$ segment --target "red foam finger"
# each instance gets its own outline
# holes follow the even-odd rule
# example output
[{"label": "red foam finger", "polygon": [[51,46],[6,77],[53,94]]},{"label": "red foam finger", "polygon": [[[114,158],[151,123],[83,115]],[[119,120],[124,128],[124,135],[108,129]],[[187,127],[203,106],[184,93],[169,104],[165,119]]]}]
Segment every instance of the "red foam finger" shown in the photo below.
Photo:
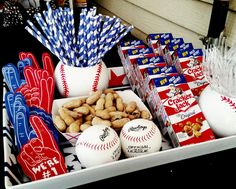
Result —
[{"label": "red foam finger", "polygon": [[40,99],[41,103],[40,106],[45,110],[46,110],[47,113],[51,113],[47,111],[49,110],[48,109],[50,102],[50,95],[49,93],[47,81],[45,79],[41,79],[40,82]]},{"label": "red foam finger", "polygon": [[34,140],[35,140],[37,139],[32,139],[30,143],[26,144],[24,147],[25,154],[32,159],[34,165],[35,165],[41,161],[41,157],[36,152],[31,144]]},{"label": "red foam finger", "polygon": [[48,71],[47,70],[43,70],[42,73],[42,79],[48,79],[46,78],[50,77],[50,75]]},{"label": "red foam finger", "polygon": [[51,113],[52,107],[54,96],[55,82],[54,77],[49,77],[47,80],[47,88],[49,92],[49,99],[48,112]]},{"label": "red foam finger", "polygon": [[54,138],[47,126],[40,117],[31,114],[29,121],[35,132],[38,138],[31,139],[27,144],[23,146],[21,151],[17,158],[17,159],[26,175],[33,180],[37,180],[47,178],[58,175],[66,173],[67,171],[65,164],[64,158],[58,147]]},{"label": "red foam finger", "polygon": [[42,60],[44,69],[48,71],[51,76],[53,76],[54,72],[54,65],[51,57],[49,53],[45,52],[42,54]]},{"label": "red foam finger", "polygon": [[42,78],[42,74],[43,70],[41,69],[35,69],[35,73],[37,77],[38,85],[39,83],[39,82]]},{"label": "red foam finger", "polygon": [[26,154],[23,149],[25,148],[23,146],[22,150],[17,157],[17,160],[18,162],[21,166],[23,170],[26,175],[31,176],[29,177],[33,180],[36,180],[36,175],[34,173],[32,169],[33,166],[28,162],[28,157],[27,159]]},{"label": "red foam finger", "polygon": [[37,87],[36,78],[35,79],[34,69],[30,66],[26,66],[24,70],[24,74],[26,81],[27,84],[29,88],[32,88]]},{"label": "red foam finger", "polygon": [[19,59],[22,60],[26,58],[27,57],[27,53],[25,52],[19,52]]},{"label": "red foam finger", "polygon": [[35,115],[31,115],[30,118],[30,123],[33,128],[34,129],[37,136],[42,142],[43,146],[49,147],[55,150],[59,150],[58,146],[53,136],[47,126],[42,120],[41,118]]},{"label": "red foam finger", "polygon": [[26,56],[28,57],[26,58],[30,58],[32,61],[32,63],[33,67],[37,68],[41,68],[40,67],[36,58],[34,54],[30,52],[28,52]]}]

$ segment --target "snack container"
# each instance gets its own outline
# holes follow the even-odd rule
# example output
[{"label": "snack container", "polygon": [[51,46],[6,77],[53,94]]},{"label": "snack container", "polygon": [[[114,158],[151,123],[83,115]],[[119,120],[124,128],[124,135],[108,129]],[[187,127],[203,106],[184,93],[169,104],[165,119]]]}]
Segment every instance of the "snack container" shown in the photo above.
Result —
[{"label": "snack container", "polygon": [[206,119],[201,110],[197,101],[194,96],[185,79],[183,75],[179,75],[177,76],[169,76],[157,78],[151,80],[152,94],[152,102],[156,102],[156,116],[158,120],[163,123],[161,130],[164,136],[167,132],[172,142],[173,146],[177,147],[187,145],[194,143],[199,143],[204,141],[216,139]]},{"label": "snack container", "polygon": [[166,61],[168,65],[172,65],[174,64],[172,58],[174,51],[178,50],[177,49],[181,48],[181,47],[184,43],[184,42],[183,38],[173,38],[170,43],[165,46],[163,50],[164,56]]},{"label": "snack container", "polygon": [[201,93],[205,88],[209,84],[204,75],[203,71],[203,67],[202,63],[203,59],[203,53],[202,49],[193,49],[187,53],[186,56],[184,56],[180,55],[177,64],[176,62],[176,67],[179,73],[183,74],[186,79],[187,82],[195,97],[199,97]]},{"label": "snack container", "polygon": [[128,79],[132,89],[135,90],[137,85],[138,80],[135,73],[134,66],[136,64],[136,60],[137,58],[146,57],[154,57],[155,55],[155,54],[151,48],[138,48],[136,49],[128,49],[126,56],[124,68]]},{"label": "snack container", "polygon": [[[141,100],[133,91],[129,89],[130,90],[116,91],[121,98],[122,98],[124,103],[129,103],[127,102],[135,101],[136,102],[139,109],[141,110],[145,110],[149,112],[151,115],[151,113],[144,103]],[[55,115],[59,114],[58,113],[58,110],[64,103],[69,102],[75,99],[82,99],[88,97],[86,96],[81,96],[77,97],[67,98],[56,99],[53,101],[52,112],[52,117],[54,121]],[[64,133],[60,132],[65,138],[72,146],[75,146],[76,143],[80,134],[81,134],[80,132],[76,133]],[[149,118],[152,119],[152,116]],[[61,141],[64,142],[64,140]]]},{"label": "snack container", "polygon": [[163,49],[165,49],[166,45],[168,45],[171,41],[173,38],[172,34],[170,33],[158,33],[154,34],[149,34],[147,38],[149,46],[153,49],[154,53],[156,53],[156,54],[164,57],[164,54]]},{"label": "snack container", "polygon": [[138,94],[140,98],[144,101],[146,100],[146,89],[147,89],[145,81],[145,73],[147,69],[147,68],[151,67],[155,66],[154,67],[158,66],[159,67],[163,67],[167,65],[164,61],[163,57],[161,56],[156,56],[152,57],[138,58],[137,57],[136,62],[134,65],[134,69],[137,80],[136,89]]},{"label": "snack container", "polygon": [[129,48],[130,49],[144,48],[146,47],[145,43],[141,40],[130,40],[128,41],[122,41],[118,43],[117,48],[118,54],[120,58],[123,65],[124,67],[125,65],[125,57]]}]

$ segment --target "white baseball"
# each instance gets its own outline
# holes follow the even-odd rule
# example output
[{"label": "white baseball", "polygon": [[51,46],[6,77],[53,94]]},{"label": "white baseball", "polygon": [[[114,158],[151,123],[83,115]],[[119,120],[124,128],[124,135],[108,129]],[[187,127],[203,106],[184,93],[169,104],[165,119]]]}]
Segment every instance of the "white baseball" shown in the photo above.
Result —
[{"label": "white baseball", "polygon": [[115,130],[110,127],[103,125],[95,125],[90,127],[81,133],[81,134],[78,138],[75,149],[78,158],[82,166],[87,168],[93,166],[102,164],[115,161],[118,160],[121,154],[121,146],[119,137]]},{"label": "white baseball", "polygon": [[151,153],[159,151],[161,147],[162,141],[162,137],[160,131],[157,126],[154,122],[146,119],[140,119],[142,118],[138,119],[135,119],[131,121],[130,121],[123,126],[121,131],[120,134],[121,146],[125,156],[128,157],[133,157]]},{"label": "white baseball", "polygon": [[231,98],[221,94],[212,89],[210,85],[208,85],[202,92],[199,98],[199,104],[203,113],[211,128],[215,135],[222,137],[228,136],[236,134],[236,100],[235,98]]},{"label": "white baseball", "polygon": [[83,96],[88,95],[91,91],[102,90],[107,88],[108,87],[109,79],[109,70],[106,66],[104,62],[99,63],[94,66],[88,67],[77,67],[66,65],[65,65],[60,61],[57,65],[55,69],[54,76],[56,84],[56,85],[61,96],[66,97],[70,97]]}]

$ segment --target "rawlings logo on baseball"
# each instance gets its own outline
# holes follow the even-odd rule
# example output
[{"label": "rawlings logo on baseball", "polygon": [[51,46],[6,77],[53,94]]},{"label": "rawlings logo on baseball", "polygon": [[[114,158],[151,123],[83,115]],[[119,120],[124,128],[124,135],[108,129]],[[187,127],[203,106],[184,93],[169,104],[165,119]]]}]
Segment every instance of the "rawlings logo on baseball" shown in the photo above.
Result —
[{"label": "rawlings logo on baseball", "polygon": [[99,136],[100,139],[103,143],[105,140],[105,139],[109,134],[109,128],[105,128],[104,130],[103,128],[103,134]]},{"label": "rawlings logo on baseball", "polygon": [[132,131],[136,131],[137,132],[138,131],[147,129],[147,126],[137,125],[139,126],[134,127],[130,127],[128,130],[128,132]]}]

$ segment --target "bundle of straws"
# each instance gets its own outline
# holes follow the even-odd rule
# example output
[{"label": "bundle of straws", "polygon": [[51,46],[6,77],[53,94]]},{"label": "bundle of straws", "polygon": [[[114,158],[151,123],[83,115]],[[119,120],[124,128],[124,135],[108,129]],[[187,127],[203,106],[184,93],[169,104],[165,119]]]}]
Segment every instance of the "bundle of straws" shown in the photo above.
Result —
[{"label": "bundle of straws", "polygon": [[205,59],[203,65],[203,70],[207,80],[208,80],[211,87],[216,91],[221,94],[234,98],[236,98],[236,47],[236,43],[230,48],[227,47],[226,42],[226,38],[221,36],[220,35],[219,39],[216,39],[213,44],[209,45],[206,49],[205,54]]},{"label": "bundle of straws", "polygon": [[75,29],[74,14],[72,9],[67,7],[63,8],[59,7],[59,8],[53,10],[47,2],[48,11],[43,11],[42,15],[41,13],[34,14],[34,17],[38,24],[39,29],[29,20],[27,21],[28,25],[25,29],[47,48],[65,64],[68,65],[78,67],[87,67],[92,66],[100,62],[104,55],[126,35],[133,29],[132,25],[128,27],[126,25],[122,24],[119,18],[106,16],[100,14],[96,15],[96,7],[90,8],[91,9],[83,8],[80,14],[80,19],[77,34]]}]

